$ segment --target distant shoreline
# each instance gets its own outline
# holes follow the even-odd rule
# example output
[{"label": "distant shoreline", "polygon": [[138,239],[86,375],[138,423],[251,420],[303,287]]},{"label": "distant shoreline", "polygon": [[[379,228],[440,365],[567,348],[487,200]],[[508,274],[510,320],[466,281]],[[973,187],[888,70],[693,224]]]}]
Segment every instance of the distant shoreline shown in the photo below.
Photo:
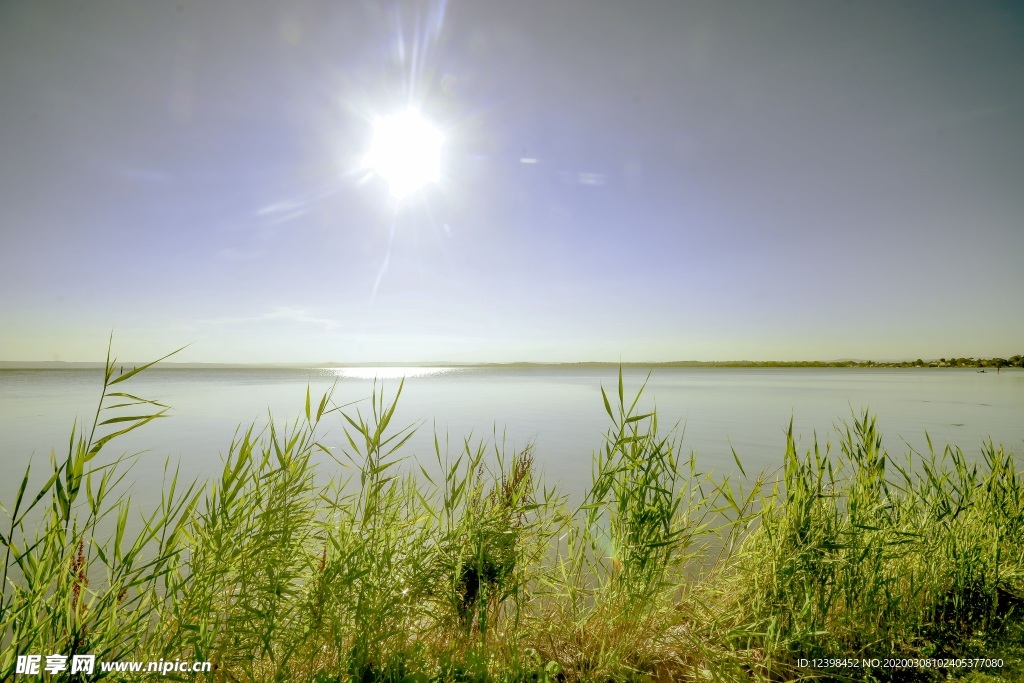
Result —
[{"label": "distant shoreline", "polygon": [[[267,364],[184,363],[164,362],[154,369],[265,369],[270,370],[368,368],[378,367],[409,368],[443,367],[452,368],[534,369],[611,368],[645,369],[668,368],[908,368],[948,367],[993,370],[1005,368],[1024,368],[1024,357],[1016,355],[1009,358],[958,358],[903,361],[842,360],[826,361],[684,361],[652,362],[621,362],[599,361],[541,363],[537,362],[483,363],[448,362],[432,361],[428,362],[328,363],[319,364],[289,363]],[[0,370],[17,370],[102,369],[105,364],[98,362],[25,361],[0,361]],[[118,363],[124,367],[137,367],[147,364],[142,361]]]}]

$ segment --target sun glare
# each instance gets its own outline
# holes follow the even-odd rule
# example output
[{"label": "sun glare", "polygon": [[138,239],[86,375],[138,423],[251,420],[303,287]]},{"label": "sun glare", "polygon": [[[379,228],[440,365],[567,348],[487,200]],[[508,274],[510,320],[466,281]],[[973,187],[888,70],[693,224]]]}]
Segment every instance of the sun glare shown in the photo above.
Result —
[{"label": "sun glare", "polygon": [[386,182],[393,197],[401,198],[428,184],[438,182],[440,175],[440,153],[443,140],[441,133],[424,119],[417,110],[409,110],[403,113],[375,120],[372,146],[364,159],[364,165]]}]

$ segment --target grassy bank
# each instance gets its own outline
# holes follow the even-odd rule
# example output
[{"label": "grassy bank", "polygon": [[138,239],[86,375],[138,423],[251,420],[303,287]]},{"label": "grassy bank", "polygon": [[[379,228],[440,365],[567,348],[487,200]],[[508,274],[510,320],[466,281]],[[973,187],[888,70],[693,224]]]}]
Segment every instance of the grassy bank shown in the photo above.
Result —
[{"label": "grassy bank", "polygon": [[[949,673],[981,679],[1022,676],[1020,610],[1024,608],[1024,486],[1012,453],[990,443],[975,460],[954,448],[891,457],[869,414],[851,420],[838,445],[798,450],[791,429],[778,471],[728,480],[705,474],[673,433],[619,385],[603,395],[610,427],[594,456],[591,486],[583,504],[573,505],[542,482],[529,449],[506,453],[499,445],[469,441],[450,449],[438,440],[429,465],[403,457],[410,429],[391,423],[401,388],[388,400],[378,391],[364,403],[337,408],[330,397],[307,397],[303,420],[283,429],[270,424],[238,432],[216,480],[186,485],[170,470],[160,499],[139,502],[111,493],[130,478],[130,461],[109,455],[118,437],[164,416],[165,407],[126,388],[140,369],[121,374],[109,359],[94,422],[74,428],[65,456],[53,456],[43,484],[27,471],[15,501],[3,501],[9,521],[0,533],[5,557],[0,678],[13,679],[19,654],[91,654],[104,661],[209,660],[212,672],[177,674],[182,680],[241,681],[758,681],[821,678],[863,680],[944,680]],[[327,420],[341,420],[348,438],[343,456],[334,456],[316,440]],[[1003,666],[974,670],[944,662],[956,658],[1003,657]],[[929,668],[885,666],[889,658],[927,660]],[[139,533],[128,533],[140,507],[149,510]]]}]

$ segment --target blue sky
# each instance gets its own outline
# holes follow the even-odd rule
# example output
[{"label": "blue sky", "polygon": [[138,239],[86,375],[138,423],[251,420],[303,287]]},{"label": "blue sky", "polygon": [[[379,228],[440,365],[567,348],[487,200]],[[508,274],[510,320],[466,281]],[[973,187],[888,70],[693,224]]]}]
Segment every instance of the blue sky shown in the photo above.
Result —
[{"label": "blue sky", "polygon": [[[88,2],[5,2],[0,17],[0,360],[100,360],[111,328],[121,358],[147,359],[191,342],[181,361],[266,362],[677,360],[883,358],[1012,355],[1024,341],[1024,11],[1019,3],[503,2]],[[415,105],[444,135],[441,182],[399,202],[361,166],[372,136],[373,119]]]}]

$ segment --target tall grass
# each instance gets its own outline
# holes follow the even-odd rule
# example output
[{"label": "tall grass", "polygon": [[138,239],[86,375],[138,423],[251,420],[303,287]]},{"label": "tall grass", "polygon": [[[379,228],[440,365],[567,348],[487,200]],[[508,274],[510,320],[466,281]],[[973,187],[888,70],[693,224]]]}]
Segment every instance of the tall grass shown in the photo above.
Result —
[{"label": "tall grass", "polygon": [[928,453],[910,453],[902,463],[887,455],[873,417],[866,413],[846,427],[838,454],[818,447],[800,455],[788,430],[783,480],[762,501],[758,529],[748,537],[735,561],[742,583],[733,606],[737,624],[745,622],[751,631],[742,646],[821,657],[838,652],[859,656],[880,653],[901,653],[924,657],[951,656],[976,634],[1000,627],[1007,616],[1021,606],[1020,593],[1024,555],[1022,481],[1011,453],[990,443],[983,445],[980,462],[971,462],[960,449],[948,446],[938,454],[929,441]]},{"label": "tall grass", "polygon": [[[131,458],[106,455],[118,437],[166,415],[166,406],[120,389],[142,369],[118,375],[108,354],[98,409],[89,429],[74,426],[66,457],[52,457],[45,482],[26,470],[0,540],[5,557],[0,678],[11,679],[19,654],[95,654],[99,660],[200,660],[214,663],[211,673],[188,674],[187,681],[475,681],[788,680],[822,673],[796,666],[802,656],[954,655],[1015,620],[1024,578],[1024,513],[1021,480],[1011,453],[988,443],[977,463],[954,447],[890,458],[870,414],[855,417],[845,429],[837,449],[816,443],[801,453],[790,426],[781,471],[748,478],[725,479],[701,471],[676,429],[662,430],[655,410],[643,407],[643,389],[627,397],[621,373],[614,391],[600,391],[611,426],[593,460],[592,485],[578,507],[544,483],[534,465],[532,446],[509,453],[499,435],[452,444],[438,436],[428,463],[404,454],[413,428],[392,424],[402,385],[389,401],[378,386],[364,403],[338,407],[329,392],[315,402],[307,390],[304,416],[288,426],[254,424],[237,432],[214,481],[184,485],[169,467],[163,492],[139,521],[136,503],[120,493],[131,471]],[[346,443],[337,455],[318,441],[324,420],[341,421]]]}]

